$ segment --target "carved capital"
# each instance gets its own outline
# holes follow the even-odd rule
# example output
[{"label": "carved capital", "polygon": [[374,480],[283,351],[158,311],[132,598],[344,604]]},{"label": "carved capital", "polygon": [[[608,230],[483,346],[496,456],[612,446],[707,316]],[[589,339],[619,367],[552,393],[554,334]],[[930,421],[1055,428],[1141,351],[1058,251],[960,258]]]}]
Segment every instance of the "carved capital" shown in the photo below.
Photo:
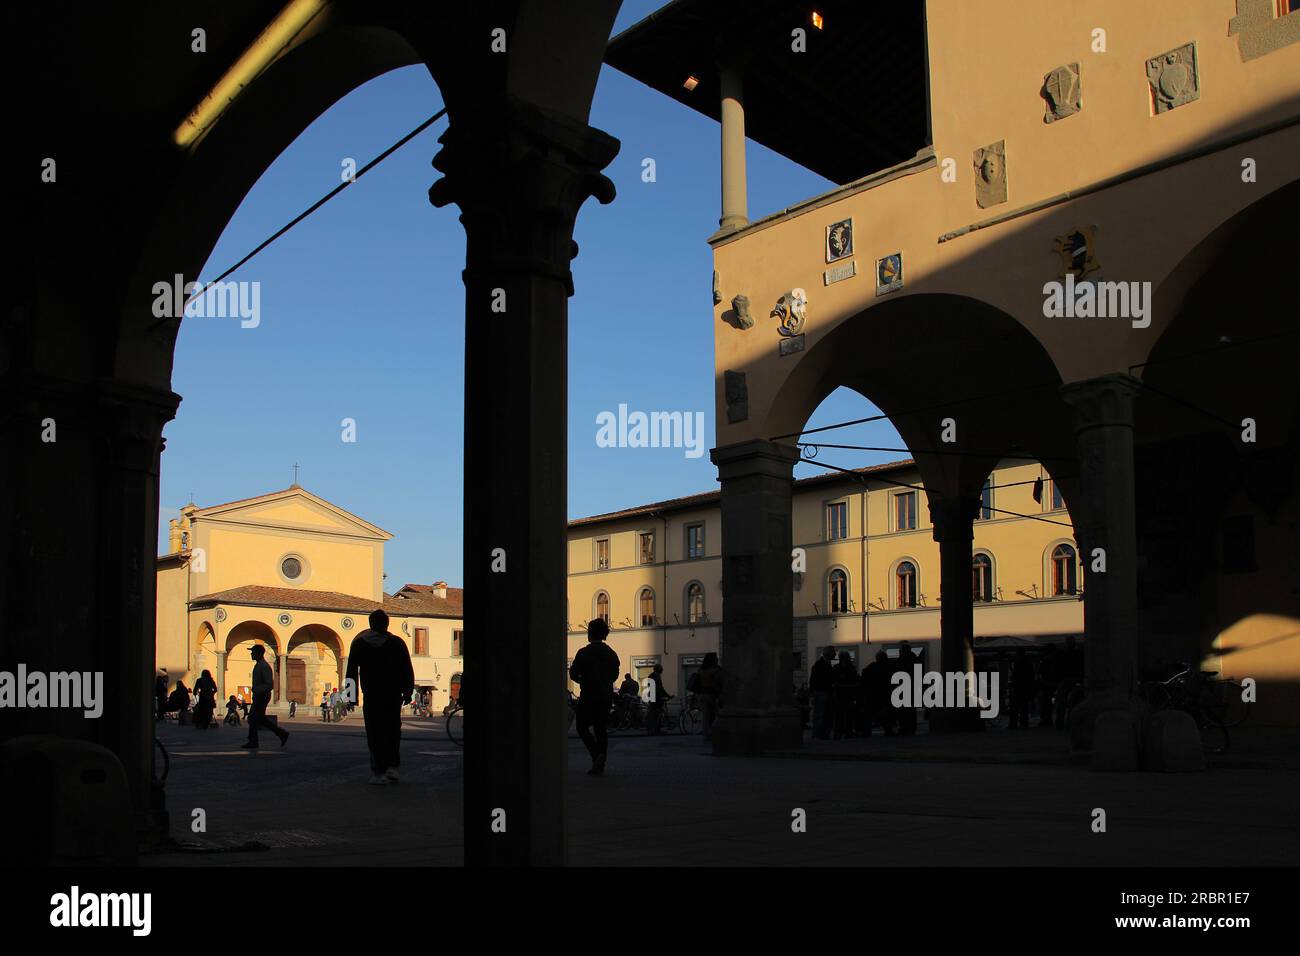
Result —
[{"label": "carved capital", "polygon": [[1062,398],[1072,407],[1076,433],[1099,427],[1133,427],[1133,403],[1140,387],[1139,380],[1121,372],[1063,385],[1061,389]]},{"label": "carved capital", "polygon": [[497,109],[484,109],[457,119],[440,138],[441,149],[433,160],[433,166],[445,175],[430,187],[429,200],[436,208],[456,203],[469,238],[465,278],[489,269],[495,277],[509,271],[545,275],[564,281],[573,294],[569,263],[577,251],[571,237],[578,210],[590,196],[605,205],[615,199],[614,183],[600,172],[618,154],[619,142],[599,130],[522,102],[506,98]]},{"label": "carved capital", "polygon": [[162,430],[174,416],[181,400],[179,395],[116,380],[104,380],[99,383],[97,397],[100,437],[108,462],[122,468],[156,474],[163,445]]}]

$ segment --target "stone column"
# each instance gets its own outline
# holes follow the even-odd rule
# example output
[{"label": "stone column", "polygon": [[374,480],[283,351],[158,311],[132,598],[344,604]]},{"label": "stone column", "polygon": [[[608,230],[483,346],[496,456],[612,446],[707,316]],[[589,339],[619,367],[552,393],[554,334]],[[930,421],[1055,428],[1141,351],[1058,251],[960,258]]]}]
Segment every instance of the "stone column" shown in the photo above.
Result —
[{"label": "stone column", "polygon": [[347,671],[348,661],[348,655],[343,655],[339,660],[339,665],[338,680],[336,686],[341,690],[343,689]]},{"label": "stone column", "polygon": [[727,676],[722,710],[712,732],[714,753],[756,753],[766,750],[802,746],[802,727],[798,709],[793,706],[792,673],[793,669],[792,472],[799,455],[797,448],[758,439],[713,449],[711,459],[718,466],[721,495],[723,584],[723,614],[720,655]]},{"label": "stone column", "polygon": [[287,652],[279,652],[277,655],[277,666],[279,682],[278,685],[278,693],[276,704],[287,710],[287,660],[288,656]]},{"label": "stone column", "polygon": [[216,665],[216,672],[215,679],[218,687],[217,696],[217,700],[220,712],[224,713],[224,709],[227,698],[225,678],[226,680],[227,652],[223,650],[216,650],[216,656],[217,660]]},{"label": "stone column", "polygon": [[721,119],[721,216],[719,223],[721,232],[733,231],[748,225],[745,127],[742,70],[732,66],[721,66],[719,70],[721,93],[720,113]]},{"label": "stone column", "polygon": [[[957,497],[937,496],[929,502],[934,538],[940,548],[941,670],[946,673],[971,672],[973,668],[973,598],[972,563],[973,523],[981,503],[978,499]],[[967,705],[960,708],[930,713],[931,731],[945,731],[980,729],[978,710]]]},{"label": "stone column", "polygon": [[122,762],[142,824],[151,828],[165,815],[163,795],[151,787],[156,616],[156,570],[152,558],[157,546],[160,457],[163,447],[162,430],[180,403],[177,395],[117,381],[100,382],[97,397],[99,426],[98,521],[93,536],[87,534],[85,543],[93,547],[98,563],[96,595],[97,618],[94,641],[102,654],[97,666],[104,674],[104,712],[97,721],[99,741],[118,754]]},{"label": "stone column", "polygon": [[452,121],[433,166],[446,175],[428,191],[434,206],[458,205],[467,236],[464,494],[465,670],[470,689],[465,731],[465,851],[467,865],[553,865],[565,862],[564,780],[567,763],[566,716],[561,680],[565,662],[567,543],[567,298],[574,292],[569,263],[578,251],[572,237],[577,211],[589,196],[610,203],[615,187],[600,172],[617,154],[618,141],[584,124],[510,99],[478,104]]},{"label": "stone column", "polygon": [[[1136,532],[1134,477],[1134,426],[1133,403],[1140,383],[1126,374],[1112,374],[1063,386],[1062,395],[1073,409],[1080,477],[1081,501],[1071,510],[1084,571],[1085,657],[1087,699],[1071,718],[1071,740],[1079,750],[1091,747],[1092,720],[1104,710],[1130,710],[1136,694],[1138,647]],[[1105,573],[1090,573],[1096,548],[1105,553]]]}]

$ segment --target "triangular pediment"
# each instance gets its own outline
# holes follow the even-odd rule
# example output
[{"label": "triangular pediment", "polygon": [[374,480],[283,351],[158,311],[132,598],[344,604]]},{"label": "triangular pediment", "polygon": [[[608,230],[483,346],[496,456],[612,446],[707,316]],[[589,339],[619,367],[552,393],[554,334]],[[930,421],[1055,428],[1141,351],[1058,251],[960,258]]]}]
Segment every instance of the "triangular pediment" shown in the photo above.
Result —
[{"label": "triangular pediment", "polygon": [[380,540],[390,540],[391,534],[330,502],[301,488],[291,488],[261,496],[196,510],[193,517],[203,520],[265,528],[348,535]]}]

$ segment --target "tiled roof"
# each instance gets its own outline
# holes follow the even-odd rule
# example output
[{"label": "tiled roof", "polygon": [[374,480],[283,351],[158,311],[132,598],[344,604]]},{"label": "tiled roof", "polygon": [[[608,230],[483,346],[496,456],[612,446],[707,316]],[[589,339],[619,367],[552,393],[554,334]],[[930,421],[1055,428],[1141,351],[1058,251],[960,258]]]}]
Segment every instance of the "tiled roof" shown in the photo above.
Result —
[{"label": "tiled roof", "polygon": [[[418,613],[423,615],[459,618],[463,618],[463,589],[446,587],[446,598],[440,598],[433,592],[433,585],[407,584],[390,598],[385,598],[390,611],[397,609],[395,613]],[[417,609],[413,611],[406,611],[407,607]]]},{"label": "tiled roof", "polygon": [[311,610],[346,611],[365,614],[381,608],[396,616],[425,617],[452,617],[459,618],[463,616],[463,590],[448,588],[448,597],[445,601],[429,595],[410,599],[398,599],[385,594],[383,603],[338,592],[251,585],[247,585],[197,597],[191,600],[191,607],[207,605],[227,604]]},{"label": "tiled roof", "polygon": [[[571,520],[568,526],[572,528],[661,512],[686,510],[714,505],[720,501],[720,491],[712,491],[643,505],[619,511]],[[852,470],[853,475],[865,475],[904,470],[916,464],[911,458]],[[839,471],[795,480],[794,487],[799,488],[822,485],[846,480],[851,476]]]}]

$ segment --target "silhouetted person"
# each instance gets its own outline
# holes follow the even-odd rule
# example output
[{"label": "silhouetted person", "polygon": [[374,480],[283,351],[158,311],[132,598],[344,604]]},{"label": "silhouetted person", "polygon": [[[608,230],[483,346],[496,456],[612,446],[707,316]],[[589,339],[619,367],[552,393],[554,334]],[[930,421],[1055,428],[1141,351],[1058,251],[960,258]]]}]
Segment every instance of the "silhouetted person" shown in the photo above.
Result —
[{"label": "silhouetted person", "polygon": [[859,676],[850,654],[846,651],[840,651],[838,662],[832,669],[833,711],[833,736],[836,740],[854,737],[853,725],[855,718],[856,704]]},{"label": "silhouetted person", "polygon": [[805,682],[796,689],[795,696],[796,702],[800,710],[800,714],[801,724],[804,729],[808,729],[810,724],[811,710],[811,694],[807,683]]},{"label": "silhouetted person", "polygon": [[1012,729],[1029,727],[1029,716],[1030,704],[1035,692],[1035,677],[1033,661],[1025,654],[1024,649],[1016,649],[1011,669],[1011,716],[1010,725]]},{"label": "silhouetted person", "polygon": [[178,713],[178,719],[184,719],[180,717],[190,709],[190,691],[184,684],[182,680],[178,680],[176,686],[167,701],[167,709]]},{"label": "silhouetted person", "polygon": [[619,694],[627,696],[637,696],[639,693],[639,685],[630,675],[625,673],[624,678],[619,687]]},{"label": "silhouetted person", "polygon": [[893,670],[885,650],[881,649],[876,652],[874,660],[863,669],[860,682],[866,711],[866,735],[870,736],[872,723],[879,723],[886,737],[893,735],[895,726],[894,713],[889,700],[891,689],[890,680]]},{"label": "silhouetted person", "polygon": [[167,704],[168,694],[167,687],[168,683],[166,673],[157,676],[155,683],[156,720],[160,721],[164,720],[167,709]]},{"label": "silhouetted person", "polygon": [[650,678],[653,688],[653,695],[648,707],[647,718],[647,731],[652,735],[658,735],[662,733],[660,729],[665,703],[674,696],[668,693],[662,679],[663,667],[658,663],[654,666]]},{"label": "silhouetted person", "polygon": [[1084,665],[1083,656],[1077,646],[1074,635],[1068,635],[1058,663],[1060,677],[1056,698],[1055,723],[1058,729],[1067,729],[1069,712],[1074,703],[1073,697],[1082,691],[1084,676]]},{"label": "silhouetted person", "polygon": [[209,670],[204,669],[194,687],[197,698],[194,715],[194,725],[200,729],[207,729],[211,722],[215,708],[215,699],[218,688]]},{"label": "silhouetted person", "polygon": [[603,775],[607,756],[607,727],[613,700],[613,687],[620,664],[617,654],[606,644],[609,628],[605,620],[599,617],[587,622],[588,644],[576,653],[569,672],[572,680],[581,686],[575,714],[578,732],[592,759],[591,775]]},{"label": "silhouetted person", "polygon": [[400,759],[401,711],[414,694],[415,678],[408,648],[403,640],[388,631],[389,617],[382,609],[376,609],[369,614],[370,627],[356,636],[350,644],[345,684],[344,705],[354,703],[358,687],[364,695],[363,716],[369,750],[372,774],[371,785],[397,784]]},{"label": "silhouetted person", "polygon": [[274,684],[274,673],[265,659],[265,647],[256,643],[250,651],[255,662],[252,675],[253,706],[248,714],[249,734],[248,741],[241,746],[245,749],[259,749],[258,729],[262,726],[274,733],[279,738],[282,748],[288,740],[288,732],[266,720],[266,711],[270,701]]},{"label": "silhouetted person", "polygon": [[695,691],[701,712],[702,735],[705,740],[711,740],[712,727],[716,719],[724,689],[726,675],[719,663],[716,652],[709,652],[704,657],[700,669],[694,676],[697,691]]},{"label": "silhouetted person", "polygon": [[234,694],[230,695],[226,705],[227,708],[224,722],[229,725],[233,725],[237,726],[240,722],[239,702]]},{"label": "silhouetted person", "polygon": [[[917,715],[912,703],[912,692],[916,685],[914,666],[920,662],[912,650],[909,642],[905,640],[900,642],[898,659],[895,666],[896,672],[907,673],[909,693],[903,706],[895,709],[898,722],[898,734],[903,735],[915,734],[917,723]],[[891,683],[891,695],[894,688]]]},{"label": "silhouetted person", "polygon": [[823,648],[822,655],[812,666],[809,679],[809,688],[812,694],[813,706],[812,720],[813,724],[812,737],[823,740],[829,739],[832,706],[831,697],[834,681],[833,672],[834,649],[830,646]]},{"label": "silhouetted person", "polygon": [[1039,723],[1039,727],[1053,727],[1053,699],[1060,680],[1060,669],[1058,665],[1057,647],[1049,643],[1044,649],[1038,665]]}]

